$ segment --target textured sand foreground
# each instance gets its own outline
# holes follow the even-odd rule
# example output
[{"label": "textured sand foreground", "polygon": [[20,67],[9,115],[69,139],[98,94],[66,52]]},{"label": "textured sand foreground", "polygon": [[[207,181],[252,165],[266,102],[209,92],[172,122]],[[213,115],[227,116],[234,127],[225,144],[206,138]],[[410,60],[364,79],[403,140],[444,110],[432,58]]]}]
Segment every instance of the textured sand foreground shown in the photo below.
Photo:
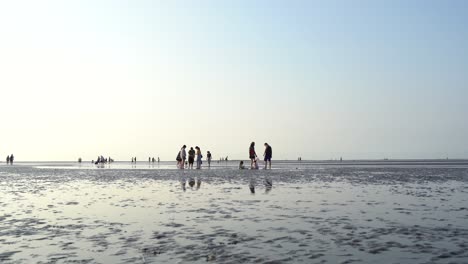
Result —
[{"label": "textured sand foreground", "polygon": [[0,166],[0,263],[170,263],[205,262],[223,263],[468,263],[468,168],[452,166],[362,166],[326,166],[283,163],[276,170],[240,171],[231,166],[191,171],[170,170],[172,165],[130,167],[118,166],[99,169],[89,166],[81,168],[74,166]]}]

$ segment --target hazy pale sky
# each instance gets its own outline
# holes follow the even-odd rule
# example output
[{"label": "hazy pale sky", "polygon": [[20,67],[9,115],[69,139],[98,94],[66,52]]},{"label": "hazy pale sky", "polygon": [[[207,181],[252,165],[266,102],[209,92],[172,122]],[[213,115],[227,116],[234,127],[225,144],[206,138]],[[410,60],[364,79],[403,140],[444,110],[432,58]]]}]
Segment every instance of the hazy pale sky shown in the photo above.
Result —
[{"label": "hazy pale sky", "polygon": [[0,1],[0,156],[14,153],[18,160],[75,160],[79,157],[90,161],[100,154],[124,161],[135,155],[141,160],[154,156],[173,161],[181,145],[200,146],[203,152],[210,149],[216,158],[229,155],[231,159],[247,159],[249,142],[257,141],[257,152],[263,153],[263,142],[273,145],[273,159],[294,159],[365,158],[468,158],[468,1],[277,1],[273,0],[255,1],[113,1],[19,1]]}]

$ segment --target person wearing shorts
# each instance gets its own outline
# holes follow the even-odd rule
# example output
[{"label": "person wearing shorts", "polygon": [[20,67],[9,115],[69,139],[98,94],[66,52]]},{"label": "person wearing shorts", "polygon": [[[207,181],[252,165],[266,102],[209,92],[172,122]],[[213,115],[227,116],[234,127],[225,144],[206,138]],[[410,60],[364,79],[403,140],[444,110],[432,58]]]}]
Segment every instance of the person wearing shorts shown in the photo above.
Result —
[{"label": "person wearing shorts", "polygon": [[271,146],[267,143],[264,144],[265,148],[264,157],[265,164],[265,168],[263,169],[267,169],[267,165],[269,164],[269,169],[271,169],[271,162],[272,154],[272,150]]}]

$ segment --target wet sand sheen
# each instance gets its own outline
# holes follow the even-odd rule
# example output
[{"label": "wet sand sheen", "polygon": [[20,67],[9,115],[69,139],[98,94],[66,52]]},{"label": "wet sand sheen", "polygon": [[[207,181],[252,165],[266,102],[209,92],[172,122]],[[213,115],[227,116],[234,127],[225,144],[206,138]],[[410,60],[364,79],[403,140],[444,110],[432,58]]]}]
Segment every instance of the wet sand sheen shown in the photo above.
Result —
[{"label": "wet sand sheen", "polygon": [[40,168],[28,166],[0,167],[0,188],[2,195],[0,202],[0,262],[5,263],[70,263],[184,263],[188,262],[243,263],[249,262],[266,263],[466,263],[468,259],[468,168],[346,167],[305,167],[296,169],[297,164],[286,165],[271,171],[239,171],[229,167],[198,171],[113,169],[109,170]]}]

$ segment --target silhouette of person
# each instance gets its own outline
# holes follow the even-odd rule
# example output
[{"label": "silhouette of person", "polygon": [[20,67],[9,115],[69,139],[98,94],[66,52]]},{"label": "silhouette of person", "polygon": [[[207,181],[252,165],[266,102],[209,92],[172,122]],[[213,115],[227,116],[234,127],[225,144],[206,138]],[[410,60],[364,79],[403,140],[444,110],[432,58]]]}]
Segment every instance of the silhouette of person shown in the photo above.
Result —
[{"label": "silhouette of person", "polygon": [[255,167],[254,166],[255,160],[257,156],[255,150],[255,142],[251,142],[249,149],[249,158],[251,161],[251,169]]},{"label": "silhouette of person", "polygon": [[212,155],[210,151],[207,151],[207,159],[208,165],[210,168],[211,163]]},{"label": "silhouette of person", "polygon": [[200,147],[196,146],[196,155],[197,167],[195,168],[200,169],[201,169],[202,159],[203,156],[202,156]]},{"label": "silhouette of person", "polygon": [[195,151],[192,146],[188,152],[188,159],[189,169],[193,169],[193,165],[195,157]]},{"label": "silhouette of person", "polygon": [[272,154],[272,150],[271,146],[267,143],[264,143],[265,148],[264,157],[265,165],[264,169],[267,169],[267,165],[269,164],[269,168],[271,169],[271,162]]}]

